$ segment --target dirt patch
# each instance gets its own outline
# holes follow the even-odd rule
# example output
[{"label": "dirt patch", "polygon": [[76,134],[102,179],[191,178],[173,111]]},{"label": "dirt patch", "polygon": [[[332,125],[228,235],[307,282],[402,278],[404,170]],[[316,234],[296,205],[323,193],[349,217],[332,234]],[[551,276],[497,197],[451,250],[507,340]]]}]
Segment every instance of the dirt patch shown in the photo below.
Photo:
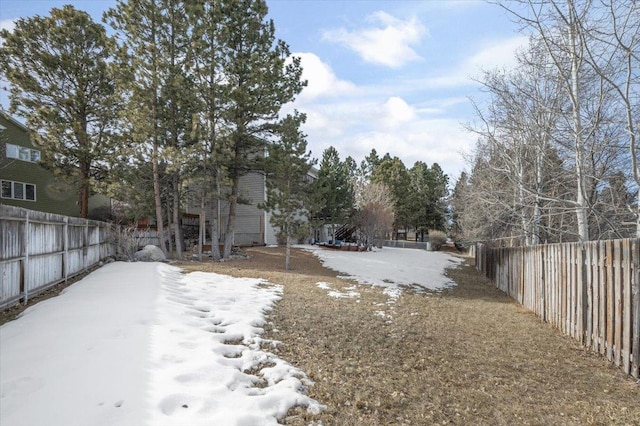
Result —
[{"label": "dirt patch", "polygon": [[[270,316],[273,326],[267,329],[267,337],[281,341],[278,352],[281,357],[304,371],[316,384],[309,389],[309,395],[328,407],[324,413],[314,416],[302,410],[292,410],[283,423],[293,425],[419,425],[442,424],[533,425],[640,424],[640,386],[602,358],[589,353],[518,305],[494,287],[468,264],[448,271],[448,276],[459,284],[440,293],[421,294],[406,292],[392,304],[380,289],[336,278],[336,273],[324,268],[313,254],[293,249],[292,272],[284,271],[283,249],[256,248],[247,250],[251,258],[218,263],[185,262],[179,265],[188,271],[202,270],[242,277],[262,278],[284,286],[284,296]],[[361,297],[341,298],[329,297],[328,291],[317,286],[321,280],[340,293],[359,292]]]}]

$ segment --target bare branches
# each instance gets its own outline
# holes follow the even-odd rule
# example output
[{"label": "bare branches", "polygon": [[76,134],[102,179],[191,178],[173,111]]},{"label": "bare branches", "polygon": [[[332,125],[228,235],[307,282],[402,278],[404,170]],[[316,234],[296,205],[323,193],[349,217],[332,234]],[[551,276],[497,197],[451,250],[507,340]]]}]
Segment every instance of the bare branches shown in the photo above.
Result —
[{"label": "bare branches", "polygon": [[[556,241],[577,238],[583,241],[605,235],[630,236],[628,210],[634,210],[637,224],[636,234],[640,236],[640,216],[635,188],[640,187],[638,161],[638,117],[640,96],[639,49],[640,20],[639,5],[625,0],[614,8],[612,0],[585,1],[571,0],[524,0],[495,3],[511,14],[531,35],[529,49],[517,55],[518,66],[513,71],[487,71],[481,81],[491,98],[486,108],[474,105],[480,123],[469,129],[480,136],[471,176],[466,184],[470,189],[458,191],[475,209],[466,208],[460,220],[467,234],[472,228],[478,235],[508,238],[528,245],[547,240]],[[495,214],[486,216],[477,212],[481,208],[492,208]],[[573,220],[566,215],[573,211]]]}]

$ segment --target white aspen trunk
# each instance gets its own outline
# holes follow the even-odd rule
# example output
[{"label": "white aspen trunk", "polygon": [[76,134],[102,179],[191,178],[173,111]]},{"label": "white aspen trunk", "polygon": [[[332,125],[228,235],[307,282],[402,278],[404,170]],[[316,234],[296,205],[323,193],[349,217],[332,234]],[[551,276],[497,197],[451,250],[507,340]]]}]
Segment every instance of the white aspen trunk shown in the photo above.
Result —
[{"label": "white aspen trunk", "polygon": [[531,239],[531,244],[534,245],[540,244],[540,229],[542,221],[541,194],[543,193],[544,177],[544,167],[543,167],[546,144],[546,142],[541,145],[539,145],[536,150],[536,158],[535,162],[536,170],[536,191],[534,203],[533,219],[533,223]]},{"label": "white aspen trunk", "polygon": [[522,231],[524,235],[524,244],[528,246],[531,245],[530,236],[530,226],[527,219],[527,213],[525,207],[525,193],[523,171],[523,160],[521,157],[516,160],[516,171],[518,187],[518,203],[520,210],[520,219],[521,223]]},{"label": "white aspen trunk", "polygon": [[575,17],[575,12],[572,0],[568,0],[569,12],[569,31],[571,70],[571,92],[572,116],[574,128],[574,139],[575,169],[577,186],[576,207],[577,229],[580,242],[584,242],[589,241],[588,216],[588,200],[586,196],[586,192],[588,188],[587,181],[587,173],[584,155],[584,147],[583,132],[581,118],[580,95],[580,78],[579,63]]}]

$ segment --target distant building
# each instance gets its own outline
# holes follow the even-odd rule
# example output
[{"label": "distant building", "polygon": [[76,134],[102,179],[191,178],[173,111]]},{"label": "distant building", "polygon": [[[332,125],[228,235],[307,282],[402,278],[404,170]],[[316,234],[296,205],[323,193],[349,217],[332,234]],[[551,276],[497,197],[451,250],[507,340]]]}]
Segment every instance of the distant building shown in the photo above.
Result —
[{"label": "distant building", "polygon": [[[238,202],[236,213],[236,227],[233,244],[241,246],[260,245],[268,245],[277,244],[277,231],[270,223],[271,214],[257,207],[266,202],[266,178],[264,173],[252,172],[240,178],[239,191],[239,197],[242,202]],[[223,242],[228,220],[229,203],[225,200],[221,200],[212,205],[208,198],[206,205],[206,219],[209,224],[212,214],[216,214],[220,227],[219,241]],[[197,195],[199,191],[192,187],[194,195],[190,196],[186,204],[186,214],[200,214],[200,202]],[[206,240],[210,240],[209,234]]]},{"label": "distant building", "polygon": [[[79,217],[78,193],[69,185],[56,178],[54,174],[41,165],[41,151],[31,140],[29,130],[19,122],[0,111],[0,182],[1,186],[0,203],[45,212]],[[89,217],[101,219],[110,210],[110,199],[101,195],[93,195],[89,201]]]},{"label": "distant building", "polygon": [[[271,224],[271,213],[258,207],[267,202],[267,183],[265,173],[255,171],[242,176],[239,183],[239,198],[242,202],[238,203],[236,213],[236,226],[233,244],[241,246],[260,245],[278,245],[278,229]],[[206,207],[206,220],[209,225],[213,211],[217,214],[220,226],[219,240],[223,242],[228,219],[229,203],[225,200],[221,200],[214,205],[207,200]],[[195,187],[186,204],[186,213],[198,215],[200,211],[200,202],[197,196],[199,192]],[[317,170],[311,169],[305,181],[310,184],[317,178]],[[207,225],[207,233],[211,230]],[[210,240],[209,233],[206,241]],[[312,241],[309,237],[307,242]]]}]

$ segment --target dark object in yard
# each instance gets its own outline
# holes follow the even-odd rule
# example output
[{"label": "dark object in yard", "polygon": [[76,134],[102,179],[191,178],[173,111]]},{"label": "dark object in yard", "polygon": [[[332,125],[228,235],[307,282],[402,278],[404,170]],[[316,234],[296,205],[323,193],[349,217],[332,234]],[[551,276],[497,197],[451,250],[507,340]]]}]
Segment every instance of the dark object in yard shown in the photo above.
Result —
[{"label": "dark object in yard", "polygon": [[463,244],[458,242],[454,242],[454,245],[456,249],[460,252],[466,252],[467,249],[466,248]]}]

